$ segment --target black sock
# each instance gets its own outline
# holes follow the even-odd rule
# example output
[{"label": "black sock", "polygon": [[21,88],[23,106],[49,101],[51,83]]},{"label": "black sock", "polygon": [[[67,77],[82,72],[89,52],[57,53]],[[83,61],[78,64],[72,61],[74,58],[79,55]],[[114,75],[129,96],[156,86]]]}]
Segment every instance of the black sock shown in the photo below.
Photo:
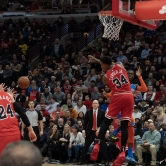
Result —
[{"label": "black sock", "polygon": [[123,120],[125,121],[121,121],[121,134],[122,132],[121,141],[121,145],[122,147],[126,147],[127,142],[128,138],[128,120]]},{"label": "black sock", "polygon": [[100,140],[104,138],[107,130],[108,130],[111,123],[112,123],[113,119],[109,119],[105,117],[105,118],[102,123],[100,129],[98,137],[99,140],[100,138]]}]

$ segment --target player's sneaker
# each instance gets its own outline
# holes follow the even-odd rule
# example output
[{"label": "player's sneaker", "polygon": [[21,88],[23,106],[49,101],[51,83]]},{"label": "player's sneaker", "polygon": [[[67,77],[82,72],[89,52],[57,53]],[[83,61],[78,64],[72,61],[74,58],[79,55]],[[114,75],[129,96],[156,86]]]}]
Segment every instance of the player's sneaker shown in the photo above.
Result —
[{"label": "player's sneaker", "polygon": [[122,166],[123,162],[124,162],[126,157],[125,152],[126,151],[124,151],[120,153],[117,158],[113,163],[112,166]]},{"label": "player's sneaker", "polygon": [[126,159],[127,162],[130,162],[134,164],[138,164],[138,162],[132,157],[127,156]]},{"label": "player's sneaker", "polygon": [[120,140],[114,135],[110,134],[109,136],[109,140],[110,139],[115,142],[118,142]]}]

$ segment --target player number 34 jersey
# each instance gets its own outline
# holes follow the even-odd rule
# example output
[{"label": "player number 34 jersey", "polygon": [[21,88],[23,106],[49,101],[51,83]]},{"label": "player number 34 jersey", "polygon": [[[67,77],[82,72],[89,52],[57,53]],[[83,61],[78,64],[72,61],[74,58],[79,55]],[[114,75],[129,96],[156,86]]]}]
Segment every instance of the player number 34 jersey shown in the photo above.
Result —
[{"label": "player number 34 jersey", "polygon": [[123,93],[123,92],[127,93],[131,93],[131,89],[129,80],[126,70],[121,67],[120,66],[116,64],[112,69],[108,70],[106,74],[104,75],[107,77],[108,83],[107,83],[109,87],[110,87],[114,94]]}]

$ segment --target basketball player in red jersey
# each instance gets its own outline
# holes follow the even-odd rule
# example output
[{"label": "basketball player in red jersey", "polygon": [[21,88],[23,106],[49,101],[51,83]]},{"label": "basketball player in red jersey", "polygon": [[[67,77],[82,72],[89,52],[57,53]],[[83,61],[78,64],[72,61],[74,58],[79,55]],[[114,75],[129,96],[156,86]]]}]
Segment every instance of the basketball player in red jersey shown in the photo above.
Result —
[{"label": "basketball player in red jersey", "polygon": [[90,55],[89,56],[89,60],[93,62],[100,63],[102,69],[105,73],[105,75],[103,78],[103,82],[111,89],[113,94],[111,102],[109,104],[108,108],[106,112],[105,118],[101,126],[99,131],[98,138],[100,140],[104,137],[107,130],[110,125],[113,121],[113,119],[117,118],[118,114],[121,113],[121,118],[120,116],[121,124],[121,131],[122,135],[121,140],[121,152],[118,157],[119,165],[123,165],[122,164],[125,160],[125,149],[128,138],[128,122],[130,121],[132,114],[134,106],[134,102],[133,95],[131,90],[130,83],[127,73],[127,72],[123,66],[122,63],[118,62],[116,64],[112,63],[112,59],[110,57],[106,56],[103,57],[99,60]]},{"label": "basketball player in red jersey", "polygon": [[36,141],[37,138],[34,132],[26,115],[24,111],[15,101],[13,97],[13,91],[8,92],[10,93],[4,92],[4,87],[2,83],[0,86],[0,125],[0,156],[5,146],[6,148],[6,145],[12,142],[19,141],[21,136],[18,123],[18,120],[15,114],[16,111],[20,116],[21,117],[23,122],[25,122],[29,132],[29,136],[32,142]]}]

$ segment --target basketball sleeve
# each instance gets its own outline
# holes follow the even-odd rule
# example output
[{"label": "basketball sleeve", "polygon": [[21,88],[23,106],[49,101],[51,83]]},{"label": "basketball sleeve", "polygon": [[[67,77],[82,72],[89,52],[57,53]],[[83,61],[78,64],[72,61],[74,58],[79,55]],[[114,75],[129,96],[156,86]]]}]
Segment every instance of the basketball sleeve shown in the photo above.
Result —
[{"label": "basketball sleeve", "polygon": [[26,126],[27,127],[29,127],[31,125],[27,116],[25,113],[24,109],[21,107],[15,102],[13,104],[15,112],[19,114],[23,122]]},{"label": "basketball sleeve", "polygon": [[140,82],[141,86],[137,86],[137,90],[141,92],[146,92],[148,89],[143,79],[142,80],[142,76],[138,76],[138,78]]}]

